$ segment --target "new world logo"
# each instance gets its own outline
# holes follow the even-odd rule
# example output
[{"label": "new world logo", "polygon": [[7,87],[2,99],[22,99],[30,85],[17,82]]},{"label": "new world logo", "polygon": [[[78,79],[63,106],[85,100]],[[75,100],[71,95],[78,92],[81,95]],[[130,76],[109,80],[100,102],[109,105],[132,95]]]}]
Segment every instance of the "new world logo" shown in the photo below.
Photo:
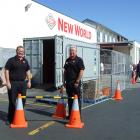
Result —
[{"label": "new world logo", "polygon": [[51,13],[49,14],[48,15],[46,19],[47,24],[48,26],[51,30],[55,27],[56,23],[56,22],[52,14]]}]

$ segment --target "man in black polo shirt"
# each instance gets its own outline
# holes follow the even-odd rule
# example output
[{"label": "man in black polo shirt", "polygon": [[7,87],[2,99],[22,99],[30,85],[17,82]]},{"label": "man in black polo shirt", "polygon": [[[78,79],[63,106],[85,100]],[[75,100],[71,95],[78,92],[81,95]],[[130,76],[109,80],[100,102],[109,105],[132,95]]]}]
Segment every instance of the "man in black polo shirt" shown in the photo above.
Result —
[{"label": "man in black polo shirt", "polygon": [[[68,97],[72,97],[76,94],[78,95],[79,107],[81,113],[81,78],[82,78],[85,67],[83,62],[82,58],[78,57],[77,55],[77,51],[76,47],[71,47],[70,50],[70,55],[68,59],[66,61],[64,67],[64,81],[66,86],[66,90]],[[70,114],[72,109],[73,99],[68,99],[69,113],[68,119],[70,116]]]},{"label": "man in black polo shirt", "polygon": [[[14,115],[15,111],[16,100],[18,93],[20,93],[24,96],[26,96],[26,89],[31,87],[30,72],[30,68],[28,62],[24,57],[24,47],[22,46],[18,46],[16,50],[16,56],[9,59],[6,64],[5,67],[5,71],[6,81],[8,89],[9,106],[8,111],[8,118],[7,123],[11,123],[13,120]],[[25,98],[23,101],[23,107],[25,104]],[[26,81],[26,76],[28,80],[28,82],[26,82]]]}]

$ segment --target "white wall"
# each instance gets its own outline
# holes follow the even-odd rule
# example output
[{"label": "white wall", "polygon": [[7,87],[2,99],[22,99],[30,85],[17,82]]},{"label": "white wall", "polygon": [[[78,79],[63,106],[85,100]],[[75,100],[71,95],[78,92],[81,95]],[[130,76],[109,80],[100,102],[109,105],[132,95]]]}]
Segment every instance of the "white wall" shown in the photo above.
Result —
[{"label": "white wall", "polygon": [[139,62],[140,58],[139,49],[140,51],[140,43],[139,43],[135,41],[132,43],[134,43],[133,47],[130,52],[130,54],[132,58],[132,62],[135,64],[137,64]]},{"label": "white wall", "polygon": [[[97,42],[96,31],[96,30],[92,28],[73,19],[63,15],[57,12],[30,0],[1,0],[0,3],[0,14],[1,20],[0,25],[0,47],[7,48],[16,48],[17,45],[22,45],[23,43],[23,38],[40,37],[45,37],[57,35],[64,35],[67,37],[86,42],[91,43]],[[76,25],[86,31],[87,34],[82,37],[75,35],[75,30],[74,26]],[[55,24],[54,28],[50,29],[47,23],[47,19],[49,14],[53,16],[55,23]],[[65,32],[61,30],[59,32],[58,27],[58,18],[59,18],[65,22]],[[72,27],[73,25],[73,32],[68,33],[68,26],[70,26],[70,23]],[[27,4],[31,4],[31,7],[27,10],[29,11],[25,12],[25,7]],[[90,37],[89,32],[91,32],[91,36]]]},{"label": "white wall", "polygon": [[103,42],[103,32],[100,32],[100,42]]},{"label": "white wall", "polygon": [[18,45],[20,45],[22,44],[22,40],[23,32],[21,31],[25,30],[21,28],[24,28],[24,16],[25,10],[24,8],[26,4],[29,0],[1,0],[0,3],[0,18],[1,16],[0,25],[0,47],[9,48],[14,48]]},{"label": "white wall", "polygon": [[[90,27],[69,17],[68,17],[57,12],[39,4],[34,2],[32,2],[32,4],[29,10],[25,13],[26,15],[25,20],[26,28],[27,26],[25,37],[44,37],[58,35],[63,35],[70,38],[86,42],[90,43],[94,43],[97,42],[96,31],[96,29]],[[83,37],[76,35],[76,33],[75,26],[79,26],[82,29],[87,31],[86,34],[87,32],[86,36],[81,36]],[[52,29],[49,27],[48,20],[52,23]],[[63,29],[61,28],[62,26],[58,26],[61,25],[57,23],[61,23],[63,22]],[[90,37],[89,33],[90,31],[91,35]],[[68,30],[71,28],[73,30]],[[59,22],[60,21],[62,22]]]}]

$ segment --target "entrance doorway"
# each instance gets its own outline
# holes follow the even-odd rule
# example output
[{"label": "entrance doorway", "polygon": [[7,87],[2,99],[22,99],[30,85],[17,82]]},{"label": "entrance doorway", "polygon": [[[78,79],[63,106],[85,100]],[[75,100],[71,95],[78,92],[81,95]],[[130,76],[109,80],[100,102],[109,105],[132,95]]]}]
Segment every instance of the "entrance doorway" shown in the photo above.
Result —
[{"label": "entrance doorway", "polygon": [[47,40],[43,40],[43,81],[44,89],[48,90],[46,89],[54,88],[55,78],[55,43],[54,39],[49,39]]}]

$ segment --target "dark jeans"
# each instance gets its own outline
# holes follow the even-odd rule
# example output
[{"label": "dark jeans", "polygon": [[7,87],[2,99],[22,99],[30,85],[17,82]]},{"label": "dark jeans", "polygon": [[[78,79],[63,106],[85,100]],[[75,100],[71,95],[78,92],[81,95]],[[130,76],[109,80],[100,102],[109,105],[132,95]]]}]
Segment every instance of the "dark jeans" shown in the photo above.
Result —
[{"label": "dark jeans", "polygon": [[[11,123],[13,120],[15,112],[16,104],[16,100],[19,92],[20,93],[21,93],[22,96],[26,96],[27,83],[24,81],[11,81],[11,89],[9,90],[8,91],[9,104],[8,111],[8,121]],[[22,99],[23,103],[23,108],[25,105],[26,99]]]},{"label": "dark jeans", "polygon": [[[78,100],[80,113],[81,113],[81,82],[77,88],[75,86],[74,88],[74,83],[72,82],[68,83],[66,85],[66,90],[68,97],[72,97],[76,94],[78,96]],[[68,99],[69,114],[69,117],[72,109],[73,99]]]}]

